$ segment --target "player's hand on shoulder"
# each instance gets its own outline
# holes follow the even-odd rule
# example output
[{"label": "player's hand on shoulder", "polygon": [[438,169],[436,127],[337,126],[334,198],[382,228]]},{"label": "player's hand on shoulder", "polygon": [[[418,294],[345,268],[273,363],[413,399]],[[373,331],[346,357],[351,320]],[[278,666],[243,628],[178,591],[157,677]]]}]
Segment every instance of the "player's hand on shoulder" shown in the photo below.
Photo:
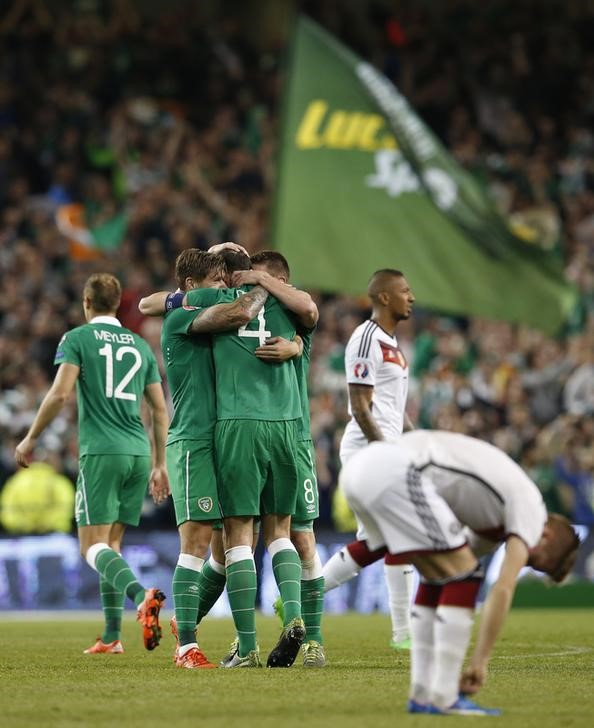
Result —
[{"label": "player's hand on shoulder", "polygon": [[149,492],[155,503],[158,505],[164,502],[171,493],[167,471],[165,466],[154,466],[151,472],[149,487]]},{"label": "player's hand on shoulder", "polygon": [[486,681],[487,671],[486,665],[470,664],[463,672],[460,681],[460,692],[467,694],[473,694],[479,691]]},{"label": "player's hand on shoulder", "polygon": [[17,446],[15,449],[15,459],[18,465],[25,468],[29,467],[31,462],[34,449],[36,444],[36,440],[27,435]]},{"label": "player's hand on shoulder", "polygon": [[226,242],[224,243],[216,244],[212,246],[208,249],[208,253],[217,254],[225,250],[231,250],[236,252],[240,252],[246,255],[249,255],[246,249],[242,246],[238,244],[231,242]]},{"label": "player's hand on shoulder", "polygon": [[298,342],[288,340],[282,337],[272,337],[267,339],[265,345],[258,347],[255,351],[255,355],[260,359],[264,361],[275,362],[282,362],[300,355],[300,348]]}]

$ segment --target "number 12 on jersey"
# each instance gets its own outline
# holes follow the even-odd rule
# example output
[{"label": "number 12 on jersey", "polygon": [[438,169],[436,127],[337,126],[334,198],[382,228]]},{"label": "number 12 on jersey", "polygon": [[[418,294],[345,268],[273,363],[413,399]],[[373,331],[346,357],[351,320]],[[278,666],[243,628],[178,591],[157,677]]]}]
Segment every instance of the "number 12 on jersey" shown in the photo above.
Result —
[{"label": "number 12 on jersey", "polygon": [[126,392],[125,389],[142,365],[142,359],[138,350],[130,346],[122,346],[117,349],[115,357],[116,361],[121,362],[126,355],[132,355],[134,359],[133,363],[117,385],[114,391],[114,369],[113,348],[111,344],[105,344],[98,352],[100,356],[104,356],[106,360],[105,397],[109,398],[136,401],[137,397],[135,393],[131,392]]}]

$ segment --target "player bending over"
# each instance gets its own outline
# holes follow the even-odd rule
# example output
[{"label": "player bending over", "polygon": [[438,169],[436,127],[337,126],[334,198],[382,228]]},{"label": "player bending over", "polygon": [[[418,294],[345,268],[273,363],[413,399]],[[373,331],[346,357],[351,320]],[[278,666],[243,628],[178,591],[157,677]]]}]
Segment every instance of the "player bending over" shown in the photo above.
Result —
[{"label": "player bending over", "polygon": [[[519,572],[526,564],[549,574],[556,583],[566,577],[577,557],[578,539],[567,518],[547,513],[538,488],[507,454],[482,441],[459,434],[419,431],[404,434],[397,443],[376,442],[354,455],[343,468],[340,480],[349,504],[365,528],[369,549],[387,548],[390,553],[416,566],[423,578],[412,611],[412,641],[409,713],[476,715],[498,715],[500,711],[480,707],[465,696],[477,692],[484,683],[493,646],[510,609]],[[481,581],[478,558],[503,542],[507,545],[501,571],[484,604],[476,646],[465,671],[461,671],[472,632],[474,610]]]}]

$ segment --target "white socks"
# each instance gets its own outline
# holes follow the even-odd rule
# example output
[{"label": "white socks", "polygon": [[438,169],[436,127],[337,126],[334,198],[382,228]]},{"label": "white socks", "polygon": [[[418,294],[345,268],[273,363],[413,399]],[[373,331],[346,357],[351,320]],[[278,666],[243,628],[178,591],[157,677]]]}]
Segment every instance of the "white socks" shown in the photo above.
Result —
[{"label": "white socks", "polygon": [[359,574],[362,568],[351,556],[346,545],[333,555],[324,565],[322,571],[325,581],[325,593],[347,582]]},{"label": "white socks", "polygon": [[431,703],[439,708],[448,707],[458,699],[460,677],[465,656],[470,640],[472,630],[474,613],[471,608],[439,605],[436,611],[434,623],[434,670],[431,691]]},{"label": "white socks", "polygon": [[388,590],[390,612],[392,624],[392,641],[398,642],[408,639],[410,635],[410,613],[414,573],[412,566],[408,565],[390,565],[384,563],[384,573]]},{"label": "white socks", "polygon": [[432,607],[422,606],[416,604],[412,606],[411,617],[411,634],[412,638],[411,659],[411,685],[410,698],[418,703],[427,704],[431,702],[431,687],[433,680],[433,669],[434,625],[436,609]]}]

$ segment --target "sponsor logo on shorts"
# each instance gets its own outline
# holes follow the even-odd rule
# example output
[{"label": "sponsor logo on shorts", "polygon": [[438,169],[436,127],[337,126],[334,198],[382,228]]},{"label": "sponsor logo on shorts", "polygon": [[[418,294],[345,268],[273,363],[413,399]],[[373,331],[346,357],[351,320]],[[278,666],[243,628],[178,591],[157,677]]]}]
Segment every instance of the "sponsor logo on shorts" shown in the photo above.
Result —
[{"label": "sponsor logo on shorts", "polygon": [[461,532],[463,527],[461,523],[457,522],[452,522],[449,527],[449,530],[452,535],[456,535],[460,533]]},{"label": "sponsor logo on shorts", "polygon": [[364,363],[358,362],[354,367],[354,376],[359,379],[364,379],[368,376],[369,372],[368,366]]},{"label": "sponsor logo on shorts", "polygon": [[203,497],[198,500],[198,505],[201,510],[207,513],[211,511],[213,507],[213,502],[212,498],[208,497]]}]

